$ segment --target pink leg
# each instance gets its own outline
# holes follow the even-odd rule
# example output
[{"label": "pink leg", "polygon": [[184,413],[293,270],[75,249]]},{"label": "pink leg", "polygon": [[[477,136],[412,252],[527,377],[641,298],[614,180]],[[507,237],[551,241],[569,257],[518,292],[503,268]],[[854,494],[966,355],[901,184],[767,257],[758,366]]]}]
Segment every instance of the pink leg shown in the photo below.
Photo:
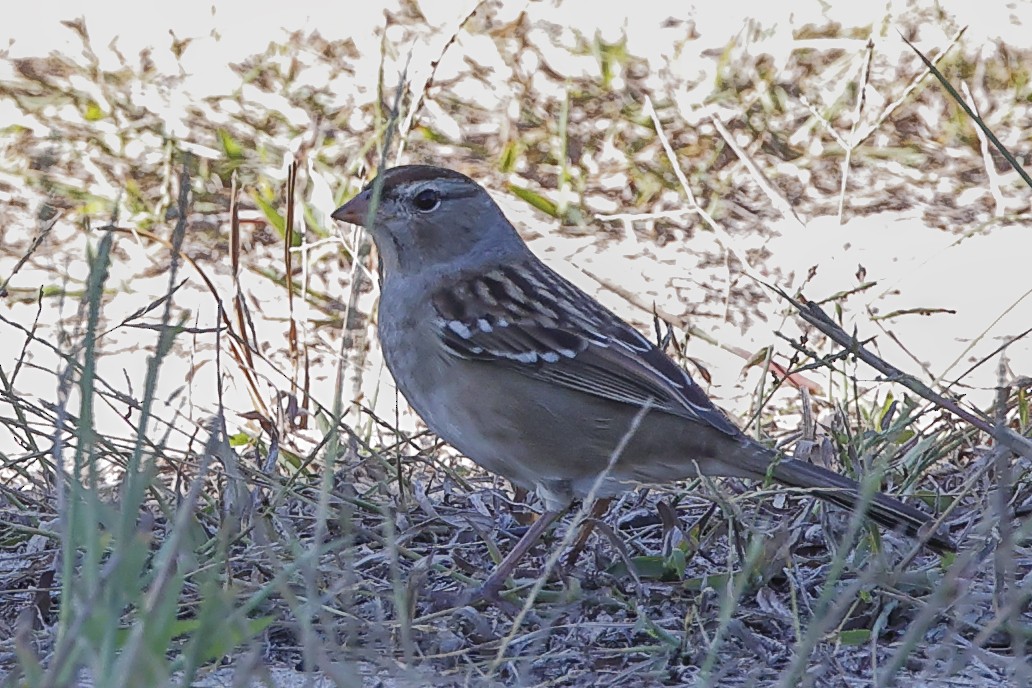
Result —
[{"label": "pink leg", "polygon": [[499,593],[517,565],[551,525],[563,512],[559,511],[545,511],[540,516],[530,527],[525,534],[514,547],[495,568],[477,592],[477,596],[490,601],[497,601]]},{"label": "pink leg", "polygon": [[574,567],[586,544],[587,540],[594,528],[594,523],[603,517],[608,509],[612,501],[611,498],[596,499],[592,507],[591,512],[587,519],[582,522],[577,538],[565,560],[565,566],[569,569]]}]

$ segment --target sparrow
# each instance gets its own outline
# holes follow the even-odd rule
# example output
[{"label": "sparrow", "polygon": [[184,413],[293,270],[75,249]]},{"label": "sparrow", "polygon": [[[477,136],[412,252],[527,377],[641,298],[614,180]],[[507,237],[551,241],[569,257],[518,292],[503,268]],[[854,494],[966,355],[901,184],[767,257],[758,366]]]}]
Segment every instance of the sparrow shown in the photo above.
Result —
[{"label": "sparrow", "polygon": [[782,483],[848,510],[862,509],[875,523],[919,537],[937,551],[955,551],[953,541],[930,525],[930,515],[881,492],[862,496],[859,482],[822,467],[788,457],[745,435],[709,398],[693,378],[644,335],[547,266],[534,255],[485,189],[461,172],[429,165],[406,165],[388,169],[331,215],[337,220],[363,226],[370,232],[379,253],[381,286],[376,325],[385,360],[402,395],[433,432],[480,466],[538,494],[546,510],[480,587],[483,597],[496,598],[515,566],[553,521],[575,501],[590,495],[609,499],[641,484],[662,484],[702,476],[724,476]]}]

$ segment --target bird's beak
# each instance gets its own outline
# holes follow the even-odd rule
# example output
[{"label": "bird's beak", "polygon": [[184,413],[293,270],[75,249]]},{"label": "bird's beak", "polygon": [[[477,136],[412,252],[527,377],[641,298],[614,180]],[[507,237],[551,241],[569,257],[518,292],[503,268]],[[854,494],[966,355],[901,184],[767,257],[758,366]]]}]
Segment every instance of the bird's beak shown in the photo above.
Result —
[{"label": "bird's beak", "polygon": [[364,226],[368,217],[371,193],[368,189],[361,192],[331,214],[331,218],[345,222]]}]

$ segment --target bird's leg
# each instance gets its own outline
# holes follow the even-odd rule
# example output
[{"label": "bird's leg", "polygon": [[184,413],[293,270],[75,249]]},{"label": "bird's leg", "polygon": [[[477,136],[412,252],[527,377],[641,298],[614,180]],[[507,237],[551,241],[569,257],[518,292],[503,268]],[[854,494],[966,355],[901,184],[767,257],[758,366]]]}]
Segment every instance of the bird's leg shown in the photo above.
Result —
[{"label": "bird's leg", "polygon": [[612,502],[612,498],[601,498],[595,500],[592,506],[591,513],[581,524],[577,538],[566,558],[565,565],[568,569],[572,569],[575,565],[585,546],[588,538],[594,529],[595,522],[603,517]]},{"label": "bird's leg", "polygon": [[487,600],[497,602],[499,599],[498,594],[517,565],[541,537],[549,527],[563,512],[554,510],[547,510],[530,526],[524,535],[496,567],[477,592],[477,596]]}]

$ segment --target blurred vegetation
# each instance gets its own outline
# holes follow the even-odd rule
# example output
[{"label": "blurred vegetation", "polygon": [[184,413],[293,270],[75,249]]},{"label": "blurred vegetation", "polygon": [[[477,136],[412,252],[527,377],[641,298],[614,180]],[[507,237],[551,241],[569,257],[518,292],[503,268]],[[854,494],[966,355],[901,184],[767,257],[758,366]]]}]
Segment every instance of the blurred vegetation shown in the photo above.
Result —
[{"label": "blurred vegetation", "polygon": [[[885,488],[946,514],[945,526],[969,542],[955,558],[940,559],[897,536],[853,527],[847,515],[765,486],[699,482],[629,495],[607,518],[577,566],[547,583],[525,617],[453,604],[457,594],[475,585],[529,517],[529,507],[390,408],[391,398],[370,332],[376,258],[360,234],[345,235],[328,217],[377,167],[389,121],[401,128],[386,157],[455,166],[588,244],[633,240],[693,255],[693,283],[662,286],[701,313],[712,307],[740,330],[784,311],[747,274],[746,260],[774,282],[784,277],[763,247],[787,208],[800,217],[853,216],[914,208],[927,225],[960,234],[1028,222],[1029,195],[992,149],[984,155],[971,122],[913,58],[898,62],[878,49],[893,39],[888,27],[804,26],[779,54],[763,49],[771,30],[752,22],[720,50],[697,54],[691,22],[670,19],[662,59],[550,20],[540,3],[514,15],[485,2],[442,45],[441,60],[404,88],[398,113],[389,111],[410,44],[443,38],[412,2],[386,17],[378,76],[357,73],[357,43],[302,32],[234,63],[239,89],[159,112],[192,77],[160,72],[147,53],[125,57],[120,69],[102,69],[84,19],[68,23],[81,40],[81,52],[5,60],[0,101],[15,108],[19,121],[0,126],[1,326],[10,344],[0,370],[0,660],[8,686],[107,685],[212,685],[222,664],[232,665],[236,684],[287,684],[279,668],[317,671],[326,685],[397,684],[888,685],[894,682],[1029,685],[1029,528],[995,514],[1027,515],[1030,500],[1027,464],[989,446],[986,438],[897,386],[879,382],[818,335],[751,357],[748,367],[820,371],[829,393],[769,402],[784,376],[761,375],[745,404],[766,436],[852,475],[883,466]],[[960,35],[936,64],[946,76],[976,93],[981,115],[1028,165],[1031,54],[1025,46],[970,44]],[[1029,434],[1029,379],[1006,379],[992,413],[1019,433]],[[700,207],[719,223],[731,244],[695,243],[705,231],[684,197],[682,174]],[[912,9],[901,29],[911,33],[930,22],[951,36],[960,30],[930,10]],[[687,335],[706,337],[687,314],[674,320],[669,351],[678,355]],[[376,91],[337,92],[325,77],[376,84]],[[705,380],[705,364],[685,355],[683,361]],[[826,308],[840,315],[850,304],[845,294]],[[987,161],[999,179],[984,194]],[[546,551],[523,568],[537,576]],[[636,213],[629,225],[605,215]]]}]

